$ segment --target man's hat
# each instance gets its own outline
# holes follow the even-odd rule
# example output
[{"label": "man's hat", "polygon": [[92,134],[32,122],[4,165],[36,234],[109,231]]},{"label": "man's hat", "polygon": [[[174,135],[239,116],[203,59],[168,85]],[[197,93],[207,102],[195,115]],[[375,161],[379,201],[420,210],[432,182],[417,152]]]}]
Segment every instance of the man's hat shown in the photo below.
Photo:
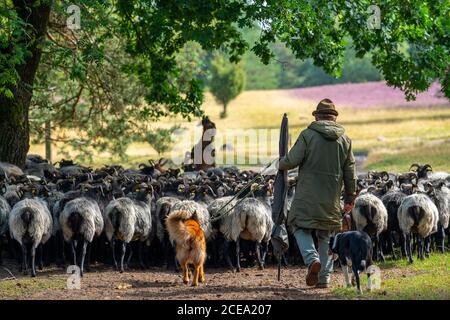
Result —
[{"label": "man's hat", "polygon": [[317,114],[329,114],[333,115],[338,116],[338,113],[333,102],[329,99],[322,99],[317,106],[315,111],[312,112],[313,117],[314,116]]}]

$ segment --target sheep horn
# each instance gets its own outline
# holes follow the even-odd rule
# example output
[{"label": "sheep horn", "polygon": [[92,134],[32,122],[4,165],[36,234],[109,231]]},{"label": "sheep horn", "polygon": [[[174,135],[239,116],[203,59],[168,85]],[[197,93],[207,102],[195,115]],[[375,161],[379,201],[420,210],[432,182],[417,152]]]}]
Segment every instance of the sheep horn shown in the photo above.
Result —
[{"label": "sheep horn", "polygon": [[212,187],[208,184],[206,184],[206,185],[211,192],[213,196],[213,197],[217,197],[217,194],[213,191]]},{"label": "sheep horn", "polygon": [[426,164],[423,166],[424,170],[425,168],[427,172],[432,172],[433,170],[431,166],[432,165]]},{"label": "sheep horn", "polygon": [[434,191],[434,187],[430,182],[426,182],[424,185],[424,188],[426,192],[430,194],[431,193]]},{"label": "sheep horn", "polygon": [[382,180],[387,181],[389,181],[390,178],[389,174],[385,171],[384,171],[380,174],[382,174]]},{"label": "sheep horn", "polygon": [[[416,172],[417,172],[420,166],[419,164],[415,163],[411,165],[409,169],[409,171]],[[415,170],[412,169],[415,168]]]}]

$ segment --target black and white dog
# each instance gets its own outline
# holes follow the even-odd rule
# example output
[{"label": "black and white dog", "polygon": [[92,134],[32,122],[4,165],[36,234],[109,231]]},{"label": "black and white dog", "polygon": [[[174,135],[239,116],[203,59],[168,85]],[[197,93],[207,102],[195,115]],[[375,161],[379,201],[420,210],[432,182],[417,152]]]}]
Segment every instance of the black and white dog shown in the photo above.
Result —
[{"label": "black and white dog", "polygon": [[347,287],[351,287],[351,283],[349,277],[348,267],[351,267],[355,278],[358,292],[362,294],[360,283],[359,272],[366,272],[368,277],[368,288],[371,289],[371,284],[370,273],[365,271],[372,265],[372,242],[370,237],[365,232],[355,231],[349,231],[347,232],[339,233],[330,238],[330,250],[329,254],[335,256],[337,254],[344,274]]}]

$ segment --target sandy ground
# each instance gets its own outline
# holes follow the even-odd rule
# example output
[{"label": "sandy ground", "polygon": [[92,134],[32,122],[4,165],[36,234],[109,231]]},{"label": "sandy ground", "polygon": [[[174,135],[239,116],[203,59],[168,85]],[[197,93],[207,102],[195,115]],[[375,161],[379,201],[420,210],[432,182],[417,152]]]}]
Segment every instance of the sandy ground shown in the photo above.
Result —
[{"label": "sandy ground", "polygon": [[[198,300],[219,299],[332,299],[331,289],[319,289],[307,287],[305,283],[306,268],[294,267],[283,268],[281,281],[277,282],[277,268],[269,267],[262,271],[256,268],[244,268],[239,274],[223,269],[206,269],[206,283],[196,288],[184,285],[179,274],[160,268],[152,268],[148,270],[130,270],[121,274],[106,266],[94,266],[90,273],[86,273],[81,282],[81,289],[66,290],[65,284],[68,276],[62,270],[55,267],[45,269],[39,272],[36,279],[31,280],[28,276],[18,275],[17,267],[11,266],[13,273],[17,276],[17,280],[3,280],[15,282],[18,287],[30,287],[19,297],[14,297],[21,299],[48,299],[52,300],[71,299],[106,299],[194,299]],[[332,285],[337,286],[343,282],[341,273],[334,272],[332,279]],[[56,288],[46,289],[45,283],[60,283]],[[9,298],[4,295],[0,293],[0,298]]]}]

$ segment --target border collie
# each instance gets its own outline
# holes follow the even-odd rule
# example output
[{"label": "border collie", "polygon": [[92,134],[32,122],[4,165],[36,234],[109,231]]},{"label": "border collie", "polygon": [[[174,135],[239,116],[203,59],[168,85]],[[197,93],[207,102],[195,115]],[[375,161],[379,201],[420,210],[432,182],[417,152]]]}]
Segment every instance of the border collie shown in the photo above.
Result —
[{"label": "border collie", "polygon": [[330,255],[333,255],[333,259],[337,254],[344,274],[347,287],[351,287],[351,283],[349,277],[348,267],[352,267],[353,274],[356,281],[357,291],[358,293],[362,293],[360,282],[359,272],[366,272],[368,277],[368,288],[371,289],[371,284],[370,273],[365,271],[372,265],[372,242],[369,236],[365,232],[355,231],[346,231],[348,232],[339,233],[330,238]]}]

